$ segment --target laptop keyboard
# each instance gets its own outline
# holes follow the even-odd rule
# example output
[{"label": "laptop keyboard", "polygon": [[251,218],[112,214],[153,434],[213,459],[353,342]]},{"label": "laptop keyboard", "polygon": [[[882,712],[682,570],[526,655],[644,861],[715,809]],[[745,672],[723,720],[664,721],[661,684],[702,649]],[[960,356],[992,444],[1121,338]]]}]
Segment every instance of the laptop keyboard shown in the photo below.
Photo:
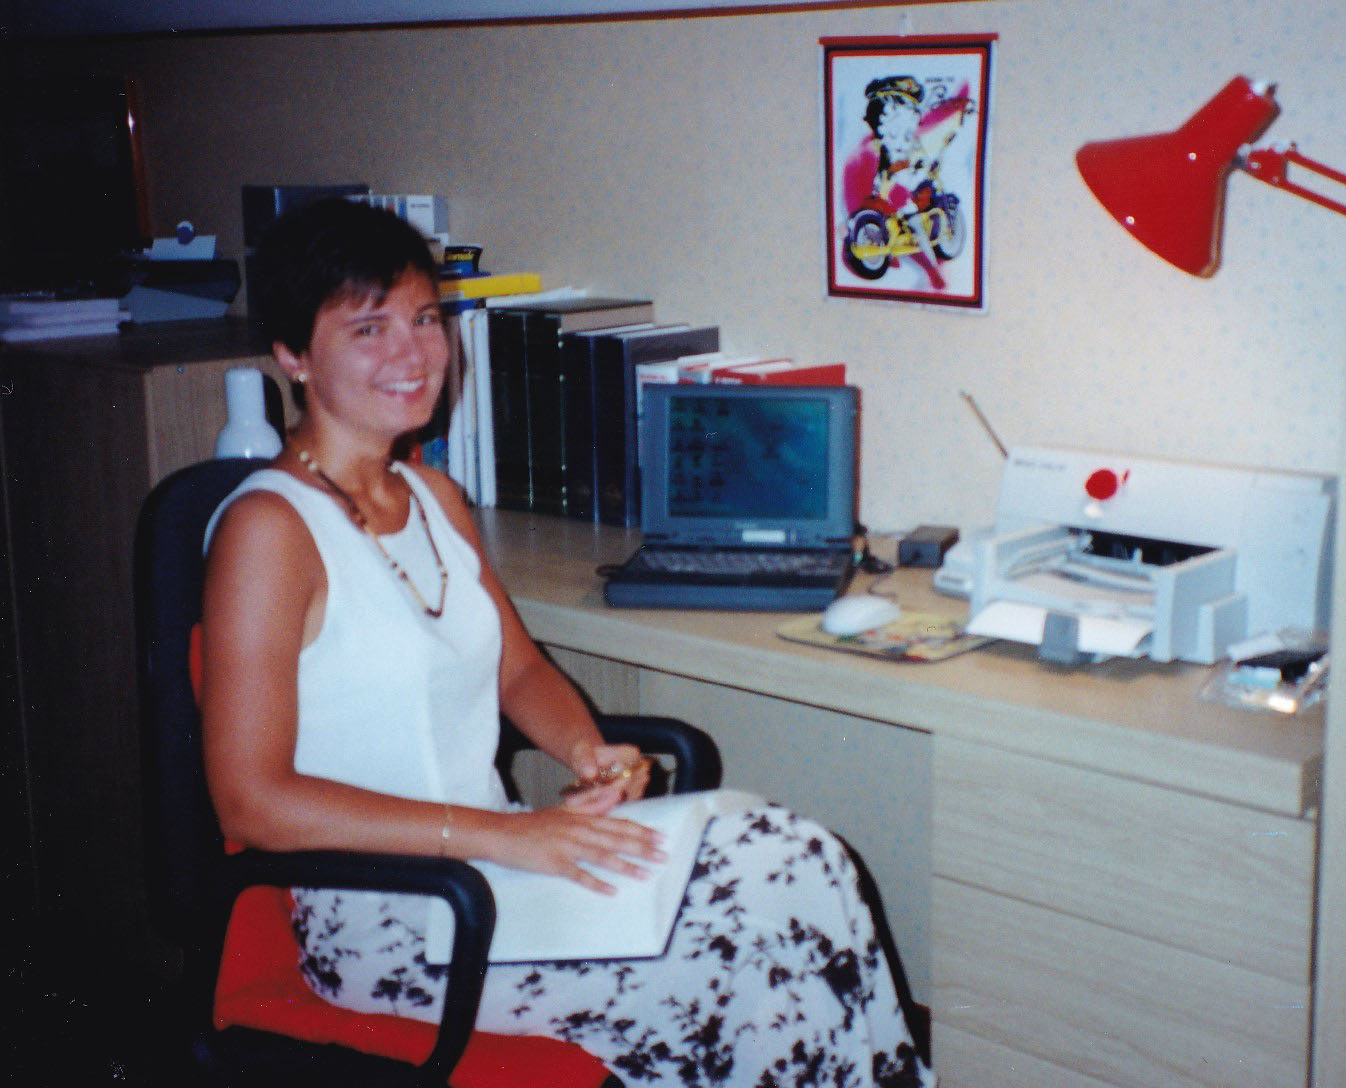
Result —
[{"label": "laptop keyboard", "polygon": [[847,560],[845,552],[826,552],[754,551],[738,549],[642,549],[632,560],[629,569],[661,574],[749,577],[760,575],[780,575],[810,577],[834,577],[842,570]]}]

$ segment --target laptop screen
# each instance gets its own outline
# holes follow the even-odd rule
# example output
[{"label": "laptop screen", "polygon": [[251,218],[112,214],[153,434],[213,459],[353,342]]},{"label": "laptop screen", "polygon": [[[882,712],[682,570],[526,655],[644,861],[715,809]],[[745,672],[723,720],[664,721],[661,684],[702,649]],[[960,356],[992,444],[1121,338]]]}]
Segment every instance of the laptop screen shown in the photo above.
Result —
[{"label": "laptop screen", "polygon": [[745,386],[686,384],[650,385],[644,388],[645,405],[641,426],[642,530],[647,539],[692,544],[816,547],[850,540],[854,526],[856,391],[851,387]]}]

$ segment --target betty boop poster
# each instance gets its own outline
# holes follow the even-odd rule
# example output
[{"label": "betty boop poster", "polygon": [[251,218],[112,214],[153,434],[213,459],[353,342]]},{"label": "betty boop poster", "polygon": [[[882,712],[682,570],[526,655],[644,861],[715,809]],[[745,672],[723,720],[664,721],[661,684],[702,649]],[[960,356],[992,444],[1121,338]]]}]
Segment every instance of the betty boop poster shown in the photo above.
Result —
[{"label": "betty boop poster", "polygon": [[984,310],[983,211],[988,125],[992,36],[944,38],[822,39],[823,56],[829,294],[908,301]]}]

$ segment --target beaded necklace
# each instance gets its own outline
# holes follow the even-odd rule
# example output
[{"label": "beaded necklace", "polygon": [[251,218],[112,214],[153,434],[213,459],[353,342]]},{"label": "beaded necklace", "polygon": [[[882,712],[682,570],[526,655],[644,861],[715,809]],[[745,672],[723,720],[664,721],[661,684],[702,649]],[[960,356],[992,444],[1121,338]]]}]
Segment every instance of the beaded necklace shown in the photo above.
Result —
[{"label": "beaded necklace", "polygon": [[433,537],[424,508],[414,489],[408,485],[411,506],[415,507],[437,565],[439,580],[439,599],[437,607],[431,608],[400,563],[387,551],[379,537],[370,527],[368,520],[352,496],[326,473],[307,450],[297,450],[300,462],[344,502],[354,523],[372,541],[378,552],[394,573],[408,589],[428,617],[439,619],[443,614],[449,577]]}]

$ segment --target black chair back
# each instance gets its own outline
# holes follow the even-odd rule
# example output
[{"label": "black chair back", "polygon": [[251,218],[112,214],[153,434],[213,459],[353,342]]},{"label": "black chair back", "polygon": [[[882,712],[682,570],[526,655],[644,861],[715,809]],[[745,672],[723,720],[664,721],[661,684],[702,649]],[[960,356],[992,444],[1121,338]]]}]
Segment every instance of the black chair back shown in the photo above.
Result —
[{"label": "black chair back", "polygon": [[203,914],[207,872],[219,859],[222,841],[207,789],[203,766],[200,721],[189,672],[190,632],[200,619],[204,566],[203,544],[206,525],[217,506],[246,476],[267,463],[259,460],[219,459],[190,466],[167,477],[153,489],[142,510],[137,539],[137,584],[140,601],[143,727],[148,840],[147,870],[154,923],[166,937],[185,944],[190,926]]}]

